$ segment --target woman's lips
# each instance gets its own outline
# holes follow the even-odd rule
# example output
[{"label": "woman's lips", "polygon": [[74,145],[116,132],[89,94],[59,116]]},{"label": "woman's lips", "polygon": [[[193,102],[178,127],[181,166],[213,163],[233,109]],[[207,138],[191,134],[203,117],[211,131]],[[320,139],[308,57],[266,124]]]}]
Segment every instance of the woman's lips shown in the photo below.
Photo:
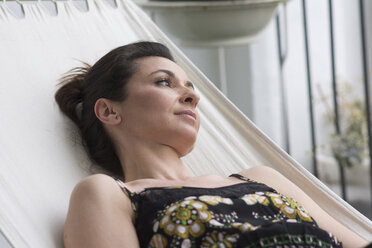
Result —
[{"label": "woman's lips", "polygon": [[181,115],[185,116],[194,120],[196,120],[196,115],[193,111],[189,110],[187,110],[180,112],[176,113],[176,115]]}]

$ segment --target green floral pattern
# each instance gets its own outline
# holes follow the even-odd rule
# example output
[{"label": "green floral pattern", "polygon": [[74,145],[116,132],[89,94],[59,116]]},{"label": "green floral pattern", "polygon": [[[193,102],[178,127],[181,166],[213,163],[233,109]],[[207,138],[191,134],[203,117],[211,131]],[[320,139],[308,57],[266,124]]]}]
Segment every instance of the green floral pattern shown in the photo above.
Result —
[{"label": "green floral pattern", "polygon": [[220,247],[232,248],[237,241],[239,236],[239,234],[233,234],[229,235],[224,232],[213,231],[210,233],[205,233],[207,234],[203,237],[202,242],[201,248],[222,248]]},{"label": "green floral pattern", "polygon": [[216,205],[220,203],[229,204],[227,205],[232,205],[233,203],[233,201],[229,198],[224,198],[220,196],[210,195],[204,195],[199,197],[200,200],[205,202],[211,205]]},{"label": "green floral pattern", "polygon": [[303,221],[313,222],[313,221],[309,213],[297,202],[293,199],[289,197],[283,196],[279,194],[275,193],[266,193],[266,195],[270,197],[274,205],[281,210],[281,211],[287,218],[292,219],[299,219]]},{"label": "green floral pattern", "polygon": [[[244,195],[241,199],[245,201],[249,205],[261,204],[267,207],[271,203],[280,210],[280,213],[286,217],[286,218],[305,221],[309,222],[313,222],[313,221],[309,213],[297,202],[293,199],[289,197],[284,196],[277,193],[267,192],[266,193],[262,192],[255,192],[257,193]],[[278,220],[277,216],[271,219]],[[254,215],[257,216],[259,215]]]},{"label": "green floral pattern", "polygon": [[[302,247],[306,248],[313,247],[333,247],[338,248],[342,247],[335,237],[318,228],[316,223],[302,206],[292,198],[284,196],[263,184],[248,181],[248,183],[224,188],[221,192],[217,189],[209,189],[186,187],[157,188],[153,190],[145,190],[137,194],[132,195],[132,202],[135,206],[136,216],[136,227],[141,247],[160,248],[187,248],[214,247],[218,248],[247,247]],[[144,216],[155,216],[150,225]],[[311,230],[322,235],[308,234],[306,230]],[[147,234],[147,239],[141,240],[142,234]],[[146,200],[146,204],[142,204],[142,199]],[[163,204],[165,198],[169,203]],[[252,191],[250,185],[256,190]],[[152,202],[156,203],[154,208]]]},{"label": "green floral pattern", "polygon": [[205,229],[205,223],[211,220],[211,213],[209,212],[206,204],[200,201],[193,200],[188,198],[182,201],[175,203],[171,205],[166,209],[165,213],[159,221],[154,223],[154,230],[157,230],[158,225],[168,236],[176,235],[184,239],[189,237],[190,235],[194,237],[198,237],[204,233]]},{"label": "green floral pattern", "polygon": [[265,196],[263,192],[257,192],[254,194],[249,194],[245,195],[242,197],[240,198],[243,200],[249,205],[254,205],[258,203],[264,205],[264,206],[268,206],[269,205],[269,201],[267,197]]},{"label": "green floral pattern", "polygon": [[[166,247],[168,241],[166,237],[179,239],[184,247],[192,247],[193,239],[203,236],[202,247],[233,247],[239,235],[231,235],[224,232],[219,232],[215,230],[211,232],[206,232],[207,227],[213,227],[221,230],[228,229],[235,229],[240,233],[255,231],[263,226],[257,225],[247,222],[237,222],[238,217],[235,212],[227,214],[216,214],[209,208],[221,204],[234,205],[233,199],[214,195],[202,195],[200,196],[191,196],[167,206],[164,211],[159,212],[160,218],[154,223],[153,228],[155,234],[160,229],[167,235],[154,234],[150,243],[150,247]],[[297,223],[297,220],[313,222],[309,214],[295,201],[291,198],[272,192],[255,192],[257,193],[243,195],[240,199],[248,205],[252,206],[258,204],[265,206],[269,206],[271,204],[276,207],[278,213],[271,216],[260,218],[272,222],[276,222],[285,218]],[[258,219],[258,214],[252,211],[252,217]]]}]

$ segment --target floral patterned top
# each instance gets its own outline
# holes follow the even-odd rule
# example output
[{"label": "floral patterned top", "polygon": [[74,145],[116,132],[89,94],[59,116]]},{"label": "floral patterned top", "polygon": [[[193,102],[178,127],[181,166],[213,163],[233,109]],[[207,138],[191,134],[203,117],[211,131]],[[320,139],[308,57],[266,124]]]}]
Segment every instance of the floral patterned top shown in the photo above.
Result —
[{"label": "floral patterned top", "polygon": [[238,174],[230,175],[246,181],[245,182],[217,188],[181,187],[156,187],[146,188],[138,192],[130,192],[120,180],[115,179],[121,187],[130,197],[135,215],[135,226],[139,241],[141,247],[157,248],[168,247],[179,247],[183,248],[194,247],[210,247],[221,248],[242,247],[249,248],[253,247],[298,248],[322,247],[320,248],[342,247],[341,243],[332,234],[320,229],[315,221],[303,207],[293,199],[282,195],[266,185],[251,180]]}]

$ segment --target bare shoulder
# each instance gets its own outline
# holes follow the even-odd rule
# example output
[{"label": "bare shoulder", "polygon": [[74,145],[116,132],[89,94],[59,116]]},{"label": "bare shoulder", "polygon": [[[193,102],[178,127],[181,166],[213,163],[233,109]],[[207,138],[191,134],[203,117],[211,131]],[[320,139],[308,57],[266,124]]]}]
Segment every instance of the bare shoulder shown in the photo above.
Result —
[{"label": "bare shoulder", "polygon": [[270,172],[268,173],[273,173],[277,172],[276,170],[272,168],[267,166],[264,166],[260,165],[262,166],[257,166],[251,167],[247,169],[243,170],[240,172],[239,173],[239,174],[242,173],[243,176],[243,174],[252,173],[265,173]]},{"label": "bare shoulder", "polygon": [[265,184],[270,187],[274,189],[278,192],[287,196],[299,198],[304,192],[296,185],[289,179],[273,168],[266,166],[257,166],[241,171],[240,174],[252,180]]},{"label": "bare shoulder", "polygon": [[[102,174],[96,174],[83,179],[75,187],[71,195],[68,213],[65,224],[64,231],[64,242],[66,248],[83,247],[138,247],[135,233],[133,225],[133,209],[132,211],[130,200],[113,178]],[[127,246],[121,244],[132,244]]]},{"label": "bare shoulder", "polygon": [[78,186],[103,186],[107,185],[107,186],[115,182],[113,178],[107,175],[103,174],[93,174],[81,180],[77,185]]},{"label": "bare shoulder", "polygon": [[111,204],[115,203],[120,204],[125,204],[125,200],[129,200],[123,192],[119,186],[112,177],[102,174],[94,174],[83,179],[75,186],[73,191],[71,195],[70,204],[81,204],[94,203]]},{"label": "bare shoulder", "polygon": [[93,208],[97,209],[98,207],[105,208],[113,207],[114,206],[124,208],[130,205],[130,200],[115,181],[112,177],[102,174],[94,174],[83,179],[76,185],[71,195],[70,202],[70,208],[76,209],[80,209],[82,207],[85,209],[89,208]]},{"label": "bare shoulder", "polygon": [[266,166],[256,166],[244,170],[238,173],[238,174],[256,181],[266,183],[266,181],[271,181],[275,177],[276,180],[289,180],[281,174],[281,173],[274,169],[270,167]]},{"label": "bare shoulder", "polygon": [[112,177],[102,174],[94,174],[83,179],[76,185],[73,191],[73,194],[86,194],[91,195],[98,194],[103,191],[107,193],[113,193],[119,189],[120,189],[115,181]]}]

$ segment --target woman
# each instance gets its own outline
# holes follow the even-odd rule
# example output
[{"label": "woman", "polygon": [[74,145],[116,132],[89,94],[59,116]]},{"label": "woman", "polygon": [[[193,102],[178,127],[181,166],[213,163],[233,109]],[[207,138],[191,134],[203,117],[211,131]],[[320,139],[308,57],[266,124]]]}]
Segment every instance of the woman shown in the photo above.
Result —
[{"label": "woman", "polygon": [[92,160],[118,179],[102,174],[92,175],[81,181],[75,188],[72,194],[64,232],[64,240],[66,248],[79,247],[264,247],[342,247],[339,237],[345,247],[361,247],[367,242],[332,218],[299,188],[277,172],[267,167],[255,167],[225,178],[215,175],[191,176],[180,159],[191,151],[196,141],[200,120],[196,107],[200,98],[184,71],[176,64],[168,49],[159,43],[147,42],[138,42],[114,49],[102,58],[92,67],[77,68],[61,79],[63,85],[56,94],[56,100],[62,111],[78,125],[88,152]]}]

